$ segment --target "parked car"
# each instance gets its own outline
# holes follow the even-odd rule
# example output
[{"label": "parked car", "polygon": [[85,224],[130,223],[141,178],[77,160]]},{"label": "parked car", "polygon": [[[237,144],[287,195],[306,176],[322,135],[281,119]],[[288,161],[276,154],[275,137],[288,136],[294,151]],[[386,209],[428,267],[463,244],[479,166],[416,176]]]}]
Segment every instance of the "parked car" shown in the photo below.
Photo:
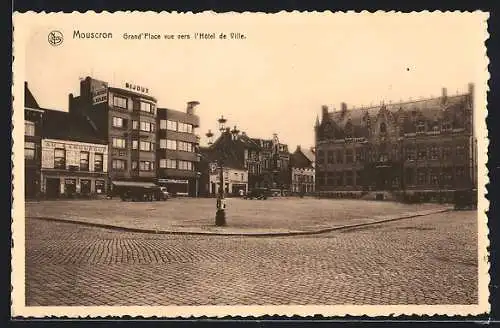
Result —
[{"label": "parked car", "polygon": [[171,198],[171,196],[169,192],[168,192],[166,187],[160,187],[159,193],[157,199],[160,200],[166,200],[170,198]]},{"label": "parked car", "polygon": [[254,189],[253,189],[244,196],[245,199],[259,199],[266,200],[269,195],[269,190],[265,188],[256,188]]}]

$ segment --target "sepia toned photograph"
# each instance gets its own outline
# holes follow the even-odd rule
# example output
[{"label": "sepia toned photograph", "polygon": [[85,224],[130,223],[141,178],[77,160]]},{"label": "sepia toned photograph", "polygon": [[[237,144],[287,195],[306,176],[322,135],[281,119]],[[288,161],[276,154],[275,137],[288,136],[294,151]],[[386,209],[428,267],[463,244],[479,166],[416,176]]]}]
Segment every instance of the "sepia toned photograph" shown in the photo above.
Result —
[{"label": "sepia toned photograph", "polygon": [[183,14],[140,12],[51,14],[29,12],[13,14],[13,135],[12,311],[14,316],[156,316],[165,317],[295,315],[471,315],[489,312],[489,274],[486,184],[488,60],[486,50],[488,14],[483,12],[361,13],[216,13]]}]

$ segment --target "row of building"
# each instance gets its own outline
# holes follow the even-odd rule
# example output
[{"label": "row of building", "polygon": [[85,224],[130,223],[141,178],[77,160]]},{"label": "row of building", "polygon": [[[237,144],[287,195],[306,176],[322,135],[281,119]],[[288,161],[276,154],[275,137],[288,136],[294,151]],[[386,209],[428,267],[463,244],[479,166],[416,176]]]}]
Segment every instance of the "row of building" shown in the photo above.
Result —
[{"label": "row of building", "polygon": [[[315,146],[310,148],[297,147],[292,154],[286,144],[281,142],[276,134],[270,139],[253,138],[235,128],[226,127],[227,120],[221,117],[219,121],[219,136],[213,141],[214,133],[208,132],[209,145],[202,148],[196,131],[200,123],[194,109],[199,103],[194,101],[188,102],[184,112],[160,107],[147,88],[127,82],[119,88],[102,81],[88,77],[80,81],[80,92],[79,96],[69,95],[67,111],[41,108],[25,83],[25,193],[28,198],[40,193],[48,197],[59,197],[63,195],[92,194],[112,195],[129,186],[165,186],[170,193],[197,197],[215,196],[222,186],[227,195],[237,195],[255,188],[267,188],[279,193],[313,194],[326,197],[361,197],[372,192],[443,194],[459,189],[474,189],[477,185],[477,146],[473,123],[474,87],[471,83],[467,93],[450,96],[443,88],[441,96],[429,99],[350,109],[344,102],[339,110],[329,110],[325,105],[314,126]],[[218,172],[222,165],[224,173],[221,183]]]},{"label": "row of building", "polygon": [[[228,194],[239,194],[241,189],[245,192],[252,188],[260,187],[299,191],[298,180],[304,184],[303,191],[312,192],[314,188],[314,159],[303,155],[299,148],[294,156],[288,153],[288,146],[280,143],[276,136],[273,140],[253,139],[238,131],[222,128],[220,138],[208,147],[200,147],[200,139],[195,132],[199,125],[199,117],[194,113],[198,102],[188,102],[186,110],[182,111],[159,107],[156,98],[149,94],[148,88],[125,82],[122,87],[111,86],[106,82],[89,77],[80,80],[80,95],[69,94],[68,110],[42,108],[38,103],[25,82],[25,193],[27,198],[43,195],[48,198],[81,195],[116,195],[121,189],[133,186],[146,187],[156,185],[165,186],[171,194],[191,196],[209,196],[215,194],[218,176],[213,166],[220,164],[219,149],[229,150],[224,166],[226,177],[225,189]],[[299,179],[289,165],[297,157],[297,171],[307,171],[308,178],[304,181]]]}]

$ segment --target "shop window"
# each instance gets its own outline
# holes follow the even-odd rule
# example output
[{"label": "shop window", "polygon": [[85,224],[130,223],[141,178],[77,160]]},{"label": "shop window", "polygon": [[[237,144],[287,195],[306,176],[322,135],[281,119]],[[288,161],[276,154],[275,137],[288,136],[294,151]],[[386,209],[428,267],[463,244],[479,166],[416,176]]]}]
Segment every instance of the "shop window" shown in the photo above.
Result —
[{"label": "shop window", "polygon": [[35,159],[36,147],[34,142],[25,142],[24,151],[25,159],[28,160],[33,160]]},{"label": "shop window", "polygon": [[80,170],[83,171],[88,171],[89,169],[89,152],[85,152],[84,151],[80,152]]},{"label": "shop window", "polygon": [[55,149],[54,152],[54,168],[59,169],[65,169],[66,167],[66,163],[65,159],[66,154],[64,149]]},{"label": "shop window", "polygon": [[91,180],[86,179],[82,179],[81,181],[80,179],[80,192],[83,194],[90,194],[91,190]]},{"label": "shop window", "polygon": [[118,96],[114,96],[113,99],[113,106],[124,109],[127,109],[127,98],[122,97]]},{"label": "shop window", "polygon": [[96,180],[95,183],[95,190],[97,194],[103,194],[105,191],[105,181],[103,180]]},{"label": "shop window", "polygon": [[97,172],[103,172],[103,154],[101,153],[95,153],[94,158],[94,171]]},{"label": "shop window", "polygon": [[25,136],[35,136],[35,124],[34,122],[25,120]]}]

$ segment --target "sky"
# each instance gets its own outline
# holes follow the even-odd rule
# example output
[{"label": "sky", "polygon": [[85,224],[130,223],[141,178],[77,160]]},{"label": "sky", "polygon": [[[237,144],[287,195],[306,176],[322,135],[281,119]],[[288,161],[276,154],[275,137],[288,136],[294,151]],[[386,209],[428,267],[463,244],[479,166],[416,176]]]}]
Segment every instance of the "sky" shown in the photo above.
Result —
[{"label": "sky", "polygon": [[[158,99],[158,106],[181,110],[185,109],[187,101],[195,100],[201,103],[196,109],[202,123],[197,132],[202,138],[202,144],[206,143],[205,132],[217,129],[217,118],[223,115],[231,125],[253,137],[270,139],[274,132],[293,151],[298,144],[305,148],[314,145],[314,124],[323,104],[338,110],[342,101],[349,107],[439,96],[444,86],[450,95],[467,92],[467,83],[485,85],[485,16],[470,14],[347,14],[229,15],[175,15],[146,14],[122,15],[115,14],[39,16],[13,22],[22,25],[21,35],[26,38],[25,79],[38,102],[44,108],[68,110],[68,93],[79,94],[79,77],[91,76],[122,88],[126,81],[149,87],[150,93]],[[178,34],[211,33],[243,33],[247,38],[242,40],[123,40],[123,33],[135,34],[141,32]],[[84,32],[113,32],[113,40],[80,40],[71,38],[75,29]],[[60,30],[64,36],[63,45],[56,47],[49,45],[46,36],[52,30]]]}]

